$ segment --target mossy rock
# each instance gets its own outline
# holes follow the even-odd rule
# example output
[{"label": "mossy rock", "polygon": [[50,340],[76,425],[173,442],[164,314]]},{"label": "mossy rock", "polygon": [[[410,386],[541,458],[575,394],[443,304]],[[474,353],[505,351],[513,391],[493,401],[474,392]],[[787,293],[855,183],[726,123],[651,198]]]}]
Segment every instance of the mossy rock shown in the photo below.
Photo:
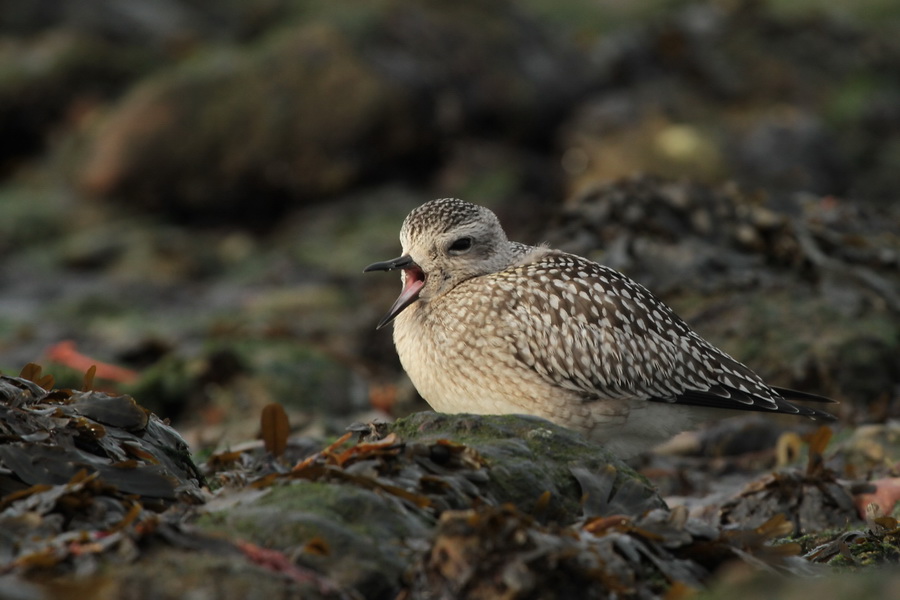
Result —
[{"label": "mossy rock", "polygon": [[[484,488],[499,503],[512,503],[527,511],[540,503],[547,518],[564,522],[574,520],[585,512],[609,514],[618,512],[637,514],[651,508],[662,507],[664,503],[646,480],[601,446],[589,441],[578,433],[536,417],[520,415],[448,415],[422,411],[394,423],[388,428],[407,441],[428,442],[443,439],[470,446],[485,460],[490,473]],[[550,493],[549,503],[544,507],[541,497],[546,492]]]},{"label": "mossy rock", "polygon": [[234,541],[248,542],[292,556],[296,563],[323,575],[340,589],[356,589],[368,598],[392,597],[402,590],[404,574],[427,545],[441,516],[449,511],[493,506],[521,512],[528,521],[573,524],[585,517],[626,513],[636,517],[665,504],[644,480],[607,451],[570,431],[534,417],[453,415],[419,413],[389,425],[374,425],[376,442],[361,441],[357,447],[330,449],[331,461],[309,468],[317,475],[308,477],[300,470],[233,492],[223,491],[207,510],[195,523],[202,532]]}]

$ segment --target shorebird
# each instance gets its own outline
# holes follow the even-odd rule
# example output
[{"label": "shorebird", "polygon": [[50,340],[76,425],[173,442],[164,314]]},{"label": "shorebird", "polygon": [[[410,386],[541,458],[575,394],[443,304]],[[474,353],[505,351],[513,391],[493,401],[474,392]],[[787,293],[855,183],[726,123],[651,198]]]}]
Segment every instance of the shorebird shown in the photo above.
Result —
[{"label": "shorebird", "polygon": [[793,414],[820,420],[834,420],[828,412],[793,404],[791,400],[832,402],[820,396],[768,385],[750,369],[702,338],[668,307],[643,286],[612,269],[582,257],[549,248],[509,241],[497,217],[489,209],[453,198],[434,200],[411,211],[400,231],[401,257],[367,266],[365,272],[401,269],[402,292],[377,328],[394,323],[393,339],[402,364],[420,395],[438,412],[485,414],[531,414],[583,432],[625,459],[704,421],[728,415],[726,409]]}]

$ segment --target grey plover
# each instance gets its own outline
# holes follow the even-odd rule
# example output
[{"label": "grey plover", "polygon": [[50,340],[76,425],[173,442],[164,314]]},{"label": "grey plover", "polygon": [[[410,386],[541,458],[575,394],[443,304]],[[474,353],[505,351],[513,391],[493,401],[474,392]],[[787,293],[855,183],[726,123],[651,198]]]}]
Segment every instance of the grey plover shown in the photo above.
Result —
[{"label": "grey plover", "polygon": [[456,199],[438,199],[414,209],[405,219],[400,234],[402,257],[369,265],[364,271],[401,269],[402,292],[377,328],[394,322],[394,342],[403,366],[421,396],[438,412],[488,414],[532,414],[586,433],[623,457],[642,451],[671,436],[732,409],[791,414],[826,420],[835,418],[824,411],[793,404],[789,400],[831,401],[811,394],[770,386],[751,370],[703,339],[667,306],[639,284],[619,272],[582,257],[549,248],[509,241],[496,216],[489,209]]}]

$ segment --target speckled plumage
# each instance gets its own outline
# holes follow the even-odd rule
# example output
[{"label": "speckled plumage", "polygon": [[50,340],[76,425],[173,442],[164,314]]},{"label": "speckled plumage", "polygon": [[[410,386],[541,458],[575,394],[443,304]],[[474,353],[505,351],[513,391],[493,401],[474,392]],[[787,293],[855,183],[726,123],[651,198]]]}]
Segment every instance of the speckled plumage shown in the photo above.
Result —
[{"label": "speckled plumage", "polygon": [[751,370],[701,338],[667,306],[640,285],[612,269],[572,254],[508,241],[496,216],[488,209],[455,199],[438,199],[411,211],[401,228],[402,257],[367,267],[366,271],[402,268],[403,293],[379,326],[394,320],[394,341],[402,363],[419,392],[437,412],[506,413],[533,414],[586,433],[622,455],[630,455],[719,414],[723,408],[776,412],[831,419],[828,413],[790,403],[785,398],[827,401],[817,396],[769,387]]}]

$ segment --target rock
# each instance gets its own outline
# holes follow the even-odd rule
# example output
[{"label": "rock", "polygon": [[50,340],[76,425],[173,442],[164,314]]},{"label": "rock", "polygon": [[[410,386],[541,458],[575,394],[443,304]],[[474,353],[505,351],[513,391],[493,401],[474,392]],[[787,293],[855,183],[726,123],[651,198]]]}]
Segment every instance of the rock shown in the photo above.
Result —
[{"label": "rock", "polygon": [[569,113],[560,135],[564,162],[575,189],[599,179],[605,182],[643,172],[720,183],[735,181],[749,189],[762,188],[769,192],[830,194],[878,200],[888,205],[894,196],[887,165],[897,153],[900,97],[891,82],[900,75],[900,52],[895,39],[836,16],[819,12],[788,17],[759,2],[737,2],[727,6],[709,2],[689,5],[634,28],[598,38],[592,52],[599,92],[586,95]]},{"label": "rock", "polygon": [[45,150],[53,134],[78,122],[99,104],[114,97],[136,78],[150,70],[153,60],[147,51],[134,47],[122,47],[109,41],[74,32],[57,30],[27,39],[4,39],[0,47],[0,156],[0,176],[7,176],[15,165]]},{"label": "rock", "polygon": [[[664,505],[643,479],[613,455],[574,432],[538,418],[518,415],[495,416],[455,415],[419,412],[386,427],[401,437],[426,443],[447,439],[474,449],[486,463],[489,476],[484,483],[482,492],[491,504],[511,503],[523,508],[539,504],[546,519],[563,522],[570,522],[581,516],[603,516],[621,513],[635,515]],[[550,493],[549,501],[540,500],[545,491]]]},{"label": "rock", "polygon": [[247,37],[269,26],[291,12],[291,0],[270,0],[248,4],[240,2],[224,2],[213,5],[200,5],[188,0],[160,0],[150,10],[139,6],[124,6],[113,0],[90,0],[76,4],[61,4],[52,0],[35,0],[26,6],[8,2],[0,2],[0,32],[18,34],[40,34],[49,30],[62,29],[72,30],[93,38],[110,40],[125,46],[131,45],[162,49],[172,52],[184,51],[193,42]]},{"label": "rock", "polygon": [[[129,395],[113,396],[102,392],[63,390],[47,390],[29,379],[0,376],[0,429],[4,438],[0,448],[0,490],[5,494],[20,492],[22,497],[45,492],[67,494],[65,490],[54,491],[54,486],[64,488],[66,484],[96,480],[98,484],[109,487],[110,501],[121,505],[116,512],[127,512],[126,495],[134,494],[149,505],[162,503],[164,507],[178,500],[199,501],[202,477],[190,457],[187,446],[176,431],[140,406]],[[112,513],[110,505],[103,511]]]},{"label": "rock", "polygon": [[287,208],[306,205],[345,192],[363,182],[382,181],[388,175],[420,180],[433,170],[451,141],[463,135],[488,136],[520,143],[547,143],[572,98],[580,95],[590,79],[586,61],[562,36],[511,3],[463,2],[456,11],[410,1],[362,8],[360,19],[349,23],[343,11],[323,8],[248,45],[213,50],[145,81],[120,102],[94,131],[88,133],[78,171],[78,184],[86,196],[157,210],[175,219],[271,226]]},{"label": "rock", "polygon": [[355,53],[346,38],[330,26],[314,25],[287,29],[267,38],[251,51],[218,50],[142,84],[102,123],[88,144],[78,185],[89,195],[122,200],[183,218],[264,223],[290,204],[341,191],[389,161],[417,149],[417,125],[407,117],[411,109],[408,94],[382,80]]},{"label": "rock", "polygon": [[[803,571],[793,546],[769,547],[771,539],[787,534],[791,525],[779,516],[751,530],[722,530],[689,518],[685,509],[668,510],[645,481],[599,447],[553,424],[532,417],[418,414],[393,424],[355,425],[362,438],[356,445],[347,445],[351,433],[310,456],[305,443],[288,443],[285,455],[274,459],[257,445],[212,456],[206,468],[216,491],[202,508],[177,507],[153,517],[137,512],[86,542],[83,533],[52,555],[25,554],[8,569],[7,583],[30,599],[100,588],[113,595],[128,588],[137,598],[173,597],[187,588],[230,599],[261,590],[287,598],[423,598],[487,597],[505,590],[526,597],[552,597],[582,589],[586,598],[605,598],[611,589],[637,597],[655,598],[674,585],[700,587],[719,566],[740,556],[788,572]],[[0,540],[18,538],[22,517],[0,529]],[[124,409],[111,417],[124,425],[140,425]],[[72,481],[63,494],[83,493],[82,481]],[[52,524],[54,498],[41,502]],[[15,498],[10,507],[21,511],[24,500]]]},{"label": "rock", "polygon": [[[268,492],[256,501],[232,506],[228,503],[211,505],[197,524],[203,531],[236,537],[295,556],[299,564],[323,574],[340,589],[357,589],[368,598],[389,597],[400,589],[407,566],[418,557],[438,518],[447,511],[469,509],[479,506],[518,506],[542,522],[571,523],[582,517],[617,514],[639,515],[664,505],[646,482],[607,452],[572,432],[537,418],[514,416],[478,416],[419,413],[390,425],[376,425],[369,434],[379,441],[361,443],[344,451],[328,450],[283,478],[283,484],[260,488]],[[218,494],[227,501],[227,488]]]}]

